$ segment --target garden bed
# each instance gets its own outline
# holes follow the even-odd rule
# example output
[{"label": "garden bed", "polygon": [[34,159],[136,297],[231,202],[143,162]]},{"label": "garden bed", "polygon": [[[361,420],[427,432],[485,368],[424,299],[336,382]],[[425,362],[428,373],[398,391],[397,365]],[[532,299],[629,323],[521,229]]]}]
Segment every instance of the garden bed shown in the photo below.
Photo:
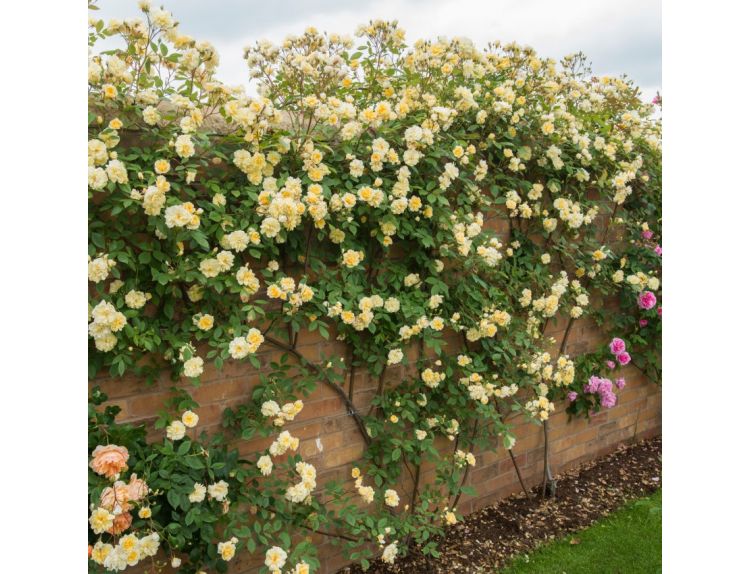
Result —
[{"label": "garden bed", "polygon": [[[441,556],[437,559],[421,555],[418,550],[390,565],[379,562],[373,565],[367,573],[394,573],[426,574],[451,573],[492,573],[509,564],[514,556],[533,550],[542,543],[589,526],[597,520],[623,505],[627,500],[652,493],[661,486],[661,436],[627,447],[623,446],[612,454],[557,476],[556,498],[546,501],[528,500],[523,494],[510,497],[467,517],[464,522],[449,529],[439,548]],[[358,574],[363,571],[357,566],[342,569],[341,574]],[[535,497],[540,493],[538,486],[532,491]]]}]

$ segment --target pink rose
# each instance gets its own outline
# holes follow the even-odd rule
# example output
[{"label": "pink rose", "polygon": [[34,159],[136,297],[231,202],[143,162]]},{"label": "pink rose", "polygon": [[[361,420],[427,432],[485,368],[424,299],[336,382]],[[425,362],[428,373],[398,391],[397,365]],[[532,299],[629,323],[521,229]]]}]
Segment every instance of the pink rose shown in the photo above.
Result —
[{"label": "pink rose", "polygon": [[598,390],[600,383],[602,379],[596,376],[591,376],[588,382],[583,386],[583,391],[587,393],[594,393]]},{"label": "pink rose", "polygon": [[648,324],[648,320],[644,319],[640,319],[639,322],[640,327],[643,328],[647,326]]},{"label": "pink rose", "polygon": [[618,355],[622,353],[626,350],[626,344],[622,339],[618,338],[613,338],[609,345],[609,349],[613,355]]},{"label": "pink rose", "polygon": [[613,385],[611,380],[606,378],[600,379],[599,386],[597,392],[601,395],[605,393],[608,393],[612,391],[612,387]]},{"label": "pink rose", "polygon": [[654,248],[654,252],[659,256],[662,256],[662,250],[661,246],[657,246]]},{"label": "pink rose", "polygon": [[568,400],[571,402],[572,402],[576,400],[578,395],[577,394],[575,391],[570,391],[567,395]]},{"label": "pink rose", "polygon": [[601,404],[604,408],[612,408],[617,403],[617,398],[615,394],[611,391],[607,391],[600,394],[600,398]]},{"label": "pink rose", "polygon": [[112,478],[127,468],[127,462],[129,455],[127,448],[115,445],[98,445],[92,453],[92,460],[89,465],[95,472],[108,478]]},{"label": "pink rose", "polygon": [[642,237],[647,240],[651,239],[653,236],[653,232],[649,230],[644,230],[642,233]]},{"label": "pink rose", "polygon": [[605,364],[609,369],[613,369],[616,367],[615,363],[611,360],[607,360]]},{"label": "pink rose", "polygon": [[654,307],[657,301],[656,296],[650,291],[645,291],[638,296],[637,304],[641,309],[648,310]]},{"label": "pink rose", "polygon": [[624,378],[618,378],[615,382],[615,386],[619,389],[621,389],[625,387],[626,382]]},{"label": "pink rose", "polygon": [[622,365],[626,365],[631,361],[631,357],[628,352],[624,352],[616,356],[618,362]]}]

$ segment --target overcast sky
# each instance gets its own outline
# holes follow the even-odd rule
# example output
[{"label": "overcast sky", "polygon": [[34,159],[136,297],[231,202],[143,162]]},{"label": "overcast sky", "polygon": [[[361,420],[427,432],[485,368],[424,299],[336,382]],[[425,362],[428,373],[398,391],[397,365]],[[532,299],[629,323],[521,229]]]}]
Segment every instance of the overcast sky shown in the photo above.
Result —
[{"label": "overcast sky", "polygon": [[[557,58],[582,50],[589,58],[596,75],[628,75],[642,88],[644,99],[650,100],[661,87],[661,1],[655,0],[292,0],[153,0],[153,6],[162,5],[173,13],[183,32],[199,40],[208,40],[217,48],[221,59],[218,77],[228,84],[249,86],[245,64],[242,58],[243,47],[263,38],[278,43],[288,34],[300,34],[307,26],[314,25],[318,30],[352,35],[357,25],[374,18],[397,19],[406,32],[408,43],[421,38],[465,36],[472,39],[480,49],[490,40],[513,41],[534,47],[540,56]],[[105,19],[134,17],[140,15],[136,0],[100,0],[98,16]]]}]

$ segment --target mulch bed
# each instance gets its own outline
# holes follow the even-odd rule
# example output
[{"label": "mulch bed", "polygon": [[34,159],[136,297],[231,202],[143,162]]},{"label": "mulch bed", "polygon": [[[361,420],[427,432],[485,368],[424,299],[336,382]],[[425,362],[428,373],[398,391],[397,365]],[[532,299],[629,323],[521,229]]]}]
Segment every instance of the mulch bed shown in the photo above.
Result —
[{"label": "mulch bed", "polygon": [[[368,574],[395,574],[491,573],[508,564],[513,557],[531,551],[540,544],[584,528],[622,506],[628,500],[649,495],[661,486],[661,436],[629,446],[622,446],[613,453],[557,476],[556,498],[544,501],[536,500],[529,501],[523,494],[510,497],[466,517],[464,522],[450,528],[440,545],[441,558],[424,557],[418,550],[390,565],[377,561],[368,569]],[[340,570],[340,574],[359,574],[363,571],[357,565]],[[536,498],[541,488],[537,487],[532,492]]]}]

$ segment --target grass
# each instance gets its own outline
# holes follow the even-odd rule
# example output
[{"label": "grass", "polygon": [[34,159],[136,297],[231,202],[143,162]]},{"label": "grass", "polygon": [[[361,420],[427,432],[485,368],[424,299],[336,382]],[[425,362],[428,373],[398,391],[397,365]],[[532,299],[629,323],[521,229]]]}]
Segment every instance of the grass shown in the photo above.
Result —
[{"label": "grass", "polygon": [[649,497],[631,502],[585,530],[581,531],[539,548],[531,554],[519,556],[505,569],[497,572],[504,574],[655,574],[661,572],[661,489]]}]

